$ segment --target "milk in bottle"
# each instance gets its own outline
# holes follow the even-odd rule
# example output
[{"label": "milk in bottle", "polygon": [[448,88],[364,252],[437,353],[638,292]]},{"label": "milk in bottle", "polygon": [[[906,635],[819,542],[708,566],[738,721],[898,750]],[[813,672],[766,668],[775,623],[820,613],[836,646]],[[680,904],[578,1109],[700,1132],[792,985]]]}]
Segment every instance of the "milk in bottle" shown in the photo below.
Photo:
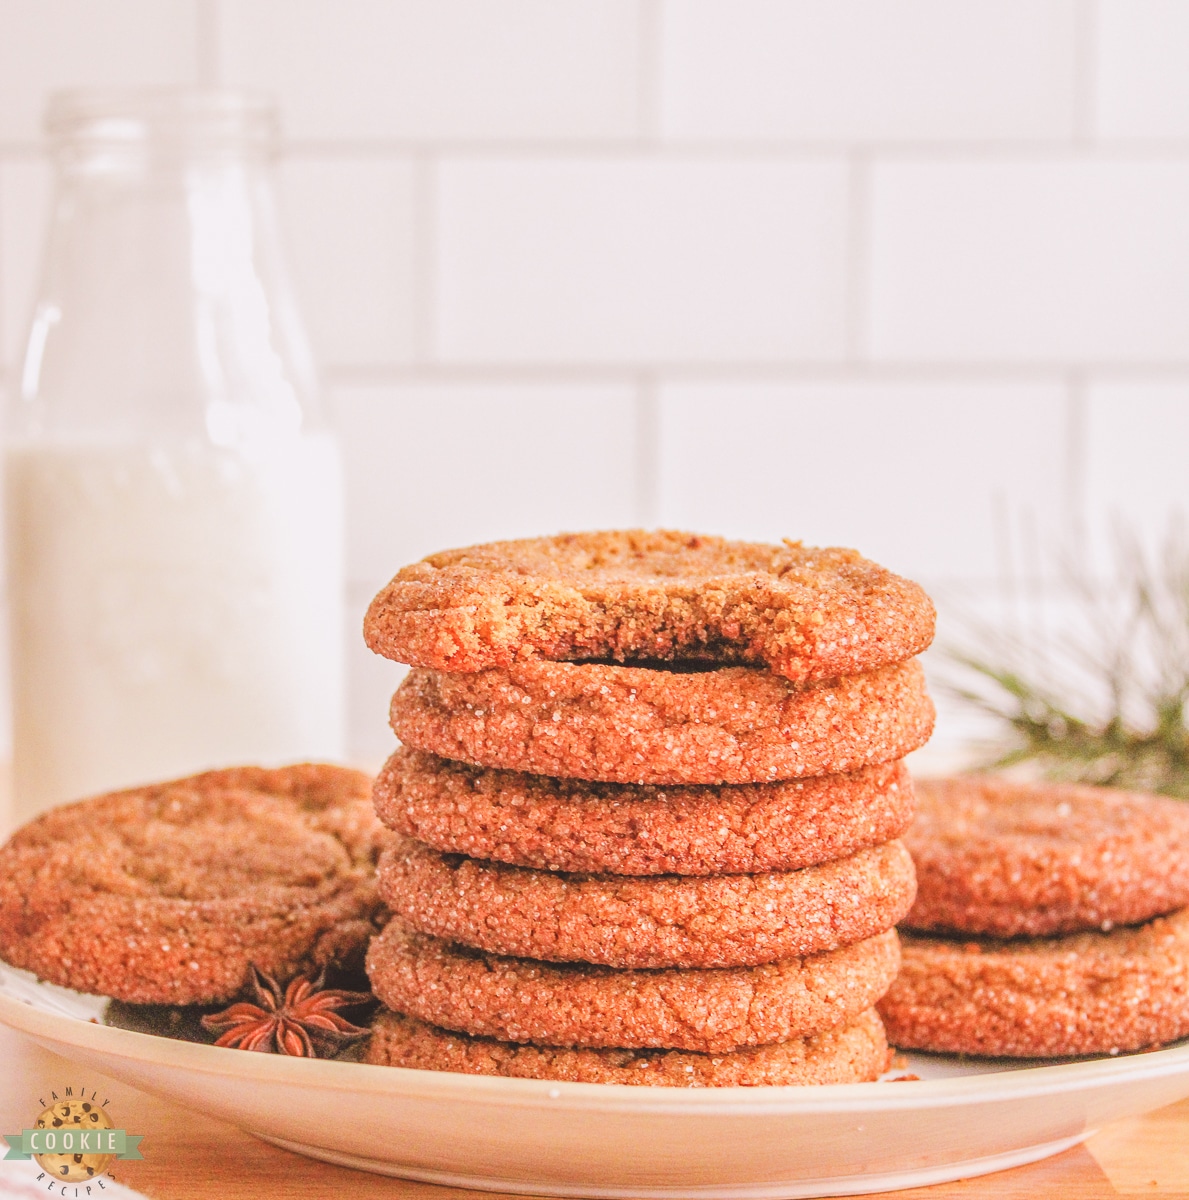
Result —
[{"label": "milk in bottle", "polygon": [[309,358],[284,269],[273,210],[269,168],[275,121],[270,104],[235,93],[80,93],[56,96],[46,118],[58,172],[53,217],[19,393],[7,416],[5,492],[14,714],[14,788],[18,818],[86,794],[223,765],[342,756],[342,485],[336,442],[321,420]]}]

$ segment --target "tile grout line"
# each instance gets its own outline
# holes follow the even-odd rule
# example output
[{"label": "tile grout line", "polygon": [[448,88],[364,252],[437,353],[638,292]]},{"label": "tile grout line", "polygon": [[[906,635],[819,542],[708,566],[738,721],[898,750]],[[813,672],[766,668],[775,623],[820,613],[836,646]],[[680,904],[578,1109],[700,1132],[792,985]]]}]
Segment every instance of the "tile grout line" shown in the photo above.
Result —
[{"label": "tile grout line", "polygon": [[[578,160],[653,159],[663,162],[719,162],[725,164],[774,160],[805,163],[831,162],[855,152],[893,162],[952,163],[1024,163],[1089,160],[1123,164],[1155,159],[1179,162],[1189,157],[1189,138],[1163,137],[1094,139],[1079,144],[1067,136],[1055,139],[1006,139],[995,141],[882,141],[859,138],[849,140],[689,139],[575,139],[493,138],[486,140],[453,138],[295,139],[289,144],[296,153],[331,156],[375,156],[416,154],[429,151],[460,158],[497,161],[529,158],[570,161]],[[22,148],[19,143],[9,143],[15,151]]]},{"label": "tile grout line", "polygon": [[634,477],[635,483],[634,510],[636,523],[642,528],[652,528],[657,524],[659,513],[659,485],[660,417],[657,379],[650,373],[640,373],[636,381],[637,391],[635,403],[635,447]]},{"label": "tile grout line", "polygon": [[1081,370],[1070,370],[1066,382],[1065,457],[1064,472],[1065,537],[1068,552],[1077,560],[1084,561],[1087,551],[1087,496],[1086,491],[1089,413],[1088,408],[1086,375]]},{"label": "tile grout line", "polygon": [[[8,279],[7,274],[10,268],[5,255],[5,240],[6,210],[9,200],[7,188],[11,181],[7,178],[5,172],[0,171],[0,398],[8,399],[5,389],[7,381],[7,340],[6,327],[10,318],[7,308]],[[0,168],[4,164],[0,160]]]},{"label": "tile grout line", "polygon": [[871,212],[871,165],[865,153],[857,152],[850,156],[848,163],[846,243],[844,249],[845,258],[844,327],[846,363],[853,364],[863,362],[866,358],[868,334],[867,321],[869,309],[867,290],[870,259],[869,219]]},{"label": "tile grout line", "polygon": [[1074,19],[1074,114],[1073,144],[1082,147],[1095,143],[1096,122],[1095,117],[1097,81],[1096,55],[1097,49],[1098,17],[1096,0],[1075,0]]},{"label": "tile grout line", "polygon": [[411,287],[413,307],[412,345],[415,364],[422,367],[434,364],[436,328],[436,289],[438,213],[438,163],[432,152],[415,156],[413,163],[413,227],[414,245]]},{"label": "tile grout line", "polygon": [[[684,141],[668,138],[650,145],[638,139],[540,139],[324,138],[290,137],[285,142],[286,155],[330,159],[369,159],[408,158],[427,155],[494,161],[525,159],[587,161],[645,158],[661,162],[716,162],[727,165],[743,162],[823,163],[856,153],[886,162],[968,164],[1094,161],[1122,165],[1153,161],[1183,163],[1189,160],[1189,138],[1159,137],[1094,139],[1083,144],[1064,139],[951,142],[874,141],[869,139],[808,141],[779,141],[755,139]],[[0,159],[27,160],[43,156],[42,143],[14,137],[0,140]]]},{"label": "tile grout line", "polygon": [[631,384],[645,375],[659,382],[718,381],[745,384],[752,382],[872,383],[980,382],[990,384],[1064,384],[1072,371],[1092,371],[1097,377],[1118,380],[1189,382],[1189,360],[1169,363],[1022,363],[977,361],[969,364],[926,361],[896,362],[793,361],[651,362],[446,361],[439,358],[431,361],[357,363],[329,362],[323,370],[338,385],[377,385],[406,382],[579,382]]},{"label": "tile grout line", "polygon": [[638,55],[636,89],[637,117],[636,125],[639,138],[644,145],[654,146],[659,142],[661,133],[661,99],[662,73],[661,56],[663,16],[663,0],[638,0]]},{"label": "tile grout line", "polygon": [[214,87],[220,83],[219,44],[218,32],[220,23],[219,0],[195,0],[195,31],[196,83],[202,87]]}]

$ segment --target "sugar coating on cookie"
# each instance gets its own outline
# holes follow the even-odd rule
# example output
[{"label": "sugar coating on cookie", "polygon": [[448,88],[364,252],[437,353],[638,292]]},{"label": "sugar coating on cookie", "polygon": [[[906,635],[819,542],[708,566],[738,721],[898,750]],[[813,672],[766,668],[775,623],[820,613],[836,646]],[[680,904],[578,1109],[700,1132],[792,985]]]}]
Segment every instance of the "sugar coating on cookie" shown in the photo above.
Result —
[{"label": "sugar coating on cookie", "polygon": [[308,764],[274,770],[235,768],[93,798],[47,812],[17,831],[0,852],[0,958],[56,984],[137,1004],[205,1004],[231,999],[244,984],[250,963],[280,978],[327,964],[358,964],[380,914],[374,867],[387,832],[371,810],[369,775],[343,768]]},{"label": "sugar coating on cookie", "polygon": [[374,940],[368,954],[368,973],[377,996],[390,1008],[447,1028],[506,1041],[577,1047],[677,1048],[709,1052],[779,1042],[845,1025],[885,993],[898,969],[897,935],[891,930],[862,943],[829,953],[757,968],[633,971],[578,964],[559,964],[490,955],[415,932],[397,918]]},{"label": "sugar coating on cookie", "polygon": [[378,816],[388,827],[443,851],[541,869],[631,875],[701,875],[793,870],[839,859],[899,837],[914,816],[913,781],[902,762],[878,764],[850,774],[742,785],[640,786],[564,779],[477,767],[402,747],[392,755],[376,779],[373,793]]},{"label": "sugar coating on cookie", "polygon": [[892,927],[910,908],[915,890],[914,864],[900,841],[862,850],[846,859],[789,872],[712,876],[626,876],[555,873],[444,854],[409,839],[399,839],[382,857],[379,869],[381,894],[388,906],[420,931],[500,954],[561,962],[584,962],[626,968],[755,966],[822,952],[861,941]]},{"label": "sugar coating on cookie", "polygon": [[916,903],[903,924],[908,928],[1006,937],[1035,936],[1135,924],[1189,905],[1189,806],[1163,797],[1076,785],[1018,783],[994,778],[974,776],[941,780],[917,780],[918,815],[905,839],[917,863],[919,887]]},{"label": "sugar coating on cookie", "polygon": [[567,1049],[507,1043],[444,1030],[402,1014],[382,1010],[374,1022],[364,1058],[368,1064],[470,1074],[586,1083],[674,1087],[725,1087],[825,1085],[874,1081],[886,1069],[889,1057],[886,1038],[875,1010],[868,1010],[848,1026],[803,1039],[727,1053],[707,1054],[677,1050]]},{"label": "sugar coating on cookie", "polygon": [[935,716],[919,663],[912,661],[825,683],[798,685],[768,671],[742,667],[687,671],[535,661],[472,674],[413,669],[398,688],[390,708],[390,725],[404,744],[433,754],[478,765],[552,776],[635,784],[738,784],[850,772],[873,764],[897,760],[927,742]]},{"label": "sugar coating on cookie", "polygon": [[1189,1036],[1189,909],[1136,927],[1019,941],[966,941],[903,934],[901,973],[878,1006],[893,1044],[905,1048],[994,1057],[1059,1057],[1141,1049]]},{"label": "sugar coating on cookie", "polygon": [[847,549],[737,542],[683,532],[630,530],[582,533],[481,545],[438,553],[402,569],[373,600],[364,623],[365,641],[377,653],[414,666],[472,673],[536,657],[558,661],[696,658],[720,662],[761,664],[794,680],[822,679],[861,672],[912,657],[929,646],[934,628],[934,608],[922,589]]}]

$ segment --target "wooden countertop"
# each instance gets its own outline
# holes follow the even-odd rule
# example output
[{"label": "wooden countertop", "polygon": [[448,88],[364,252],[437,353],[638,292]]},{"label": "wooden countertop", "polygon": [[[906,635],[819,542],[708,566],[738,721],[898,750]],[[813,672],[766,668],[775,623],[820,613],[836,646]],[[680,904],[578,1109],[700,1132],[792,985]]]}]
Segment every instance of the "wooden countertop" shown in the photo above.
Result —
[{"label": "wooden countertop", "polygon": [[[221,1123],[89,1072],[87,1083],[110,1096],[121,1125],[144,1133],[144,1162],[116,1163],[113,1177],[157,1200],[226,1200],[230,1197],[265,1197],[274,1200],[401,1198],[408,1200],[475,1200],[490,1195],[386,1178],[309,1160],[267,1144]],[[1087,1200],[1128,1195],[1189,1197],[1189,1099],[1144,1117],[1113,1123],[1083,1145],[1043,1162],[975,1179],[902,1192],[895,1195],[934,1200],[996,1198],[1000,1200]],[[38,1097],[78,1075],[79,1069],[5,1028],[0,1031],[0,1130],[18,1130],[29,1122]]]}]

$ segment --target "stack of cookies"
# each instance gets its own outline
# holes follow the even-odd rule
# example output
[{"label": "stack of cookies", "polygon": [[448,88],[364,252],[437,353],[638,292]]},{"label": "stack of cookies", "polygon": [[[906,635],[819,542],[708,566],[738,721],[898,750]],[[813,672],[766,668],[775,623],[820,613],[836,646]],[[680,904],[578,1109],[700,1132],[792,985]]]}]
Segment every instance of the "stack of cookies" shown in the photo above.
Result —
[{"label": "stack of cookies", "polygon": [[913,903],[913,863],[897,838],[914,814],[911,783],[900,759],[928,738],[934,714],[914,656],[931,640],[934,610],[921,589],[846,550],[737,543],[685,534],[628,531],[495,544],[439,554],[404,569],[373,601],[364,628],[372,650],[413,667],[391,702],[391,724],[403,743],[376,780],[376,813],[402,837],[380,860],[380,888],[394,916],[368,952],[369,977],[386,1010],[375,1023],[368,1061],[402,1066],[592,1082],[693,1086],[850,1082],[875,1078],[886,1066],[887,1042],[874,1006],[898,972],[896,924]]},{"label": "stack of cookies", "polygon": [[916,860],[920,884],[918,899],[904,923],[904,971],[879,1006],[892,1038],[901,1047],[995,1057],[1047,1057],[1110,1053],[1144,1048],[1189,1036],[1189,843],[1189,805],[1161,797],[1074,785],[1028,784],[990,778],[972,777],[919,782],[920,813],[906,840]]}]

